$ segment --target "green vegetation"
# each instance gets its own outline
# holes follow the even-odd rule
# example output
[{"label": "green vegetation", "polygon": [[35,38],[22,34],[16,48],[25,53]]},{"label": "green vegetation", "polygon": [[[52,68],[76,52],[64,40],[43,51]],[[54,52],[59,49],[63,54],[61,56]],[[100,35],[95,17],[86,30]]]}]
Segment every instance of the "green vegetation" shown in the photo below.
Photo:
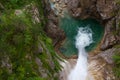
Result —
[{"label": "green vegetation", "polygon": [[[60,64],[58,63],[58,59],[60,59],[56,54],[54,51],[52,44],[52,40],[46,36],[43,30],[44,24],[45,26],[46,21],[45,17],[44,17],[42,0],[1,0],[0,3],[0,80],[57,80],[57,76],[56,74],[61,68]],[[39,14],[35,15],[32,11],[34,11],[34,9],[37,9]],[[36,21],[34,17],[33,19],[33,16],[37,16],[37,19],[38,17],[40,21]],[[17,14],[16,12],[15,14],[16,10],[20,11]]]},{"label": "green vegetation", "polygon": [[120,0],[116,0],[116,2],[119,6],[120,4]]},{"label": "green vegetation", "polygon": [[[116,78],[116,80],[119,80],[120,78],[120,51],[117,51],[116,55],[113,56],[114,62],[114,69],[113,67],[114,74]],[[120,47],[120,46],[119,45],[119,47]]]}]

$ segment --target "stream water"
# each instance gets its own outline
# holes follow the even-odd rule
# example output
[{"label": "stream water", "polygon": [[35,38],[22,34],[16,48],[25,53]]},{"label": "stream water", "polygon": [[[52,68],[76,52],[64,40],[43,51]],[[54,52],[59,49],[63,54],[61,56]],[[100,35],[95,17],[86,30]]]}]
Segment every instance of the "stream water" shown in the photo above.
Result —
[{"label": "stream water", "polygon": [[76,66],[75,66],[71,72],[68,77],[68,80],[86,80],[86,78],[88,73],[87,70],[88,72],[87,67],[87,54],[85,50],[85,47],[90,45],[93,41],[92,36],[92,30],[88,27],[90,26],[85,26],[87,27],[81,27],[78,29],[78,33],[75,40],[76,40],[75,43],[76,47],[78,50],[78,58]]}]

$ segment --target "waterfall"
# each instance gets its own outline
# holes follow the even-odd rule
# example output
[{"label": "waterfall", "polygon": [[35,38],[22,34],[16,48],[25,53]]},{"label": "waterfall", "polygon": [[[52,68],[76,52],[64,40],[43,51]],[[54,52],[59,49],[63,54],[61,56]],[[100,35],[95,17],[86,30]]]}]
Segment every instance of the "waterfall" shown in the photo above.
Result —
[{"label": "waterfall", "polygon": [[71,72],[68,77],[68,80],[86,80],[87,74],[88,74],[87,67],[87,54],[85,50],[85,47],[89,46],[93,41],[92,38],[92,30],[88,27],[90,26],[85,26],[87,27],[81,27],[78,29],[78,33],[76,37],[75,36],[76,42],[75,43],[76,47],[78,50],[78,58],[77,63]]}]

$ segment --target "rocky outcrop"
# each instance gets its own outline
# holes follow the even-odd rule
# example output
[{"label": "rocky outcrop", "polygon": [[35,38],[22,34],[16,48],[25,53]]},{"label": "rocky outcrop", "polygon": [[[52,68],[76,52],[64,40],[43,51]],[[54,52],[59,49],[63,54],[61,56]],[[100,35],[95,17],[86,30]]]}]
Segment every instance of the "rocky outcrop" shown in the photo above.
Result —
[{"label": "rocky outcrop", "polygon": [[113,74],[112,67],[111,66],[113,65],[108,65],[105,60],[104,60],[101,58],[97,56],[98,57],[91,57],[88,65],[88,69],[90,77],[88,80],[91,78],[93,80],[116,80]]},{"label": "rocky outcrop", "polygon": [[115,18],[111,19],[113,20],[108,21],[106,25],[105,26],[105,30],[103,42],[101,46],[101,50],[105,50],[111,48],[118,42],[117,38],[115,34],[116,30],[115,22]]},{"label": "rocky outcrop", "polygon": [[52,38],[53,40],[53,44],[56,45],[57,43],[65,38],[64,32],[60,29],[58,25],[59,19],[59,18],[54,12],[51,8],[49,3],[47,2],[44,3],[48,6],[45,7],[45,12],[47,20],[48,18],[47,23],[45,29],[46,32],[48,36]]},{"label": "rocky outcrop", "polygon": [[117,26],[120,26],[119,24],[120,22],[120,16],[118,12],[116,15],[116,16],[109,20],[108,21],[105,26],[105,32],[103,41],[101,46],[101,50],[105,50],[113,47],[114,45],[119,44],[120,44],[120,31],[119,33],[120,27]]},{"label": "rocky outcrop", "polygon": [[101,17],[102,20],[111,18],[113,15],[113,13],[116,9],[116,4],[114,0],[66,0],[67,4],[66,2],[67,6],[69,12],[69,14],[70,12],[73,17],[76,17],[79,18],[77,17],[81,18],[94,17],[100,19]]},{"label": "rocky outcrop", "polygon": [[116,49],[114,48],[110,49],[109,49],[98,54],[97,57],[101,57],[103,59],[109,64],[113,64],[114,60],[113,62],[113,56],[115,53]]},{"label": "rocky outcrop", "polygon": [[115,8],[116,8],[116,4],[115,0],[97,0],[96,3],[96,8],[102,19],[102,20],[107,19],[108,19],[114,16]]}]

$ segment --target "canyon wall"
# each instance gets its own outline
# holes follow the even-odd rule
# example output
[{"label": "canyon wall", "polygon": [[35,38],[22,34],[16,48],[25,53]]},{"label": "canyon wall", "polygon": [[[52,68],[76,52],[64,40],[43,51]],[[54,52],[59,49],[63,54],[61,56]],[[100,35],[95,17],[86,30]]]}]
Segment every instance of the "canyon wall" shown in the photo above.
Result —
[{"label": "canyon wall", "polygon": [[[101,42],[99,47],[99,51],[96,51],[95,55],[94,53],[94,57],[92,53],[90,53],[89,62],[91,69],[94,69],[93,71],[95,73],[91,75],[95,75],[96,74],[96,79],[100,77],[102,77],[101,80],[116,80],[114,76],[113,77],[112,66],[114,64],[112,56],[115,55],[116,51],[119,52],[119,47],[116,48],[115,46],[120,44],[120,31],[119,33],[120,27],[120,1],[114,0],[51,0],[58,8],[58,14],[62,15],[60,14],[65,10],[67,10],[64,12],[66,12],[73,17],[78,19],[82,19],[91,18],[95,19],[101,23],[105,29],[104,36]],[[59,29],[59,16],[55,14],[54,13],[52,9],[50,8],[50,4],[46,1],[47,3],[46,8],[46,12],[50,12],[47,14],[46,15],[48,19],[48,24],[45,29],[48,34],[52,39],[53,37],[54,43],[61,41],[65,39],[65,36],[62,30]],[[100,73],[103,75],[98,74],[97,76],[97,73],[96,69],[100,70]],[[94,68],[97,66],[97,68],[95,69]],[[63,9],[64,7],[65,9]],[[93,64],[95,65],[92,65]],[[106,70],[107,69],[109,70]]]}]

